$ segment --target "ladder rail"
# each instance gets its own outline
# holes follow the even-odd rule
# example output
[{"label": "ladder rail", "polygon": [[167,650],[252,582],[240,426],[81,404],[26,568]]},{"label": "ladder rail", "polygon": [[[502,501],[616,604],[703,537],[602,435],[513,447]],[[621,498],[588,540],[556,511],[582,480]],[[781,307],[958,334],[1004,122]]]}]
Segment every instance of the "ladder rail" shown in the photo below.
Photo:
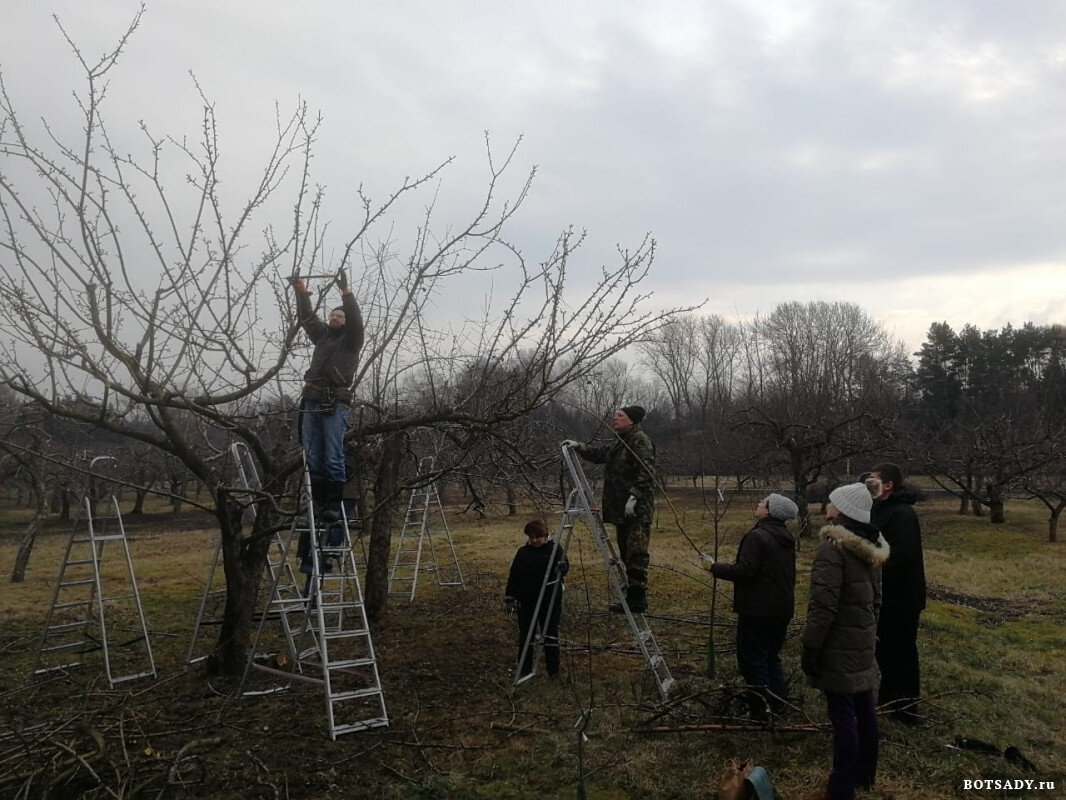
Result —
[{"label": "ladder rail", "polygon": [[[310,538],[310,573],[306,597],[301,607],[303,612],[299,643],[293,645],[293,672],[256,662],[256,653],[259,648],[268,614],[260,622],[238,691],[244,697],[279,691],[287,686],[265,691],[250,691],[247,686],[252,670],[265,672],[275,678],[322,687],[327,728],[331,741],[344,734],[389,725],[378,664],[369,627],[347,513],[343,506],[340,520],[319,527],[311,500],[310,476],[305,462],[301,499],[307,507],[307,531]],[[345,722],[339,705],[357,700],[361,709],[374,705],[368,716]],[[274,607],[285,621],[286,610],[277,588],[282,570],[278,570],[274,577],[269,610]],[[297,528],[299,518],[295,518],[287,540],[290,545]],[[345,681],[360,680],[365,685],[353,690]],[[354,654],[343,649],[350,643],[357,648]],[[336,543],[332,537],[338,529],[343,533]],[[314,642],[308,648],[303,647],[308,638]]]}]

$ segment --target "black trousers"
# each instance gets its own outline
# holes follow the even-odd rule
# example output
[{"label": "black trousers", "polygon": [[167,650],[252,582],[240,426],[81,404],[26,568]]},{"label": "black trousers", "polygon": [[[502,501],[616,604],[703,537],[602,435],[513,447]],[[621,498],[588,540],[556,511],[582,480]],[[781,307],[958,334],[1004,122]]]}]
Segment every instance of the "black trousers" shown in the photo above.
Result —
[{"label": "black trousers", "polygon": [[[557,597],[550,616],[547,612],[549,593],[545,598],[536,623],[537,629],[543,634],[545,662],[549,676],[558,674],[560,667],[559,625],[561,616],[562,596]],[[519,632],[519,657],[521,657],[521,650],[535,621],[533,615],[536,599],[526,603],[521,603],[518,610]],[[533,669],[533,658],[535,651],[535,639],[531,643],[521,667],[520,675],[528,675]]]},{"label": "black trousers", "polygon": [[[763,717],[767,714],[767,704],[771,710],[778,711],[787,694],[787,686],[779,654],[784,642],[789,622],[789,618],[781,617],[740,615],[737,620],[736,637],[738,668],[746,683],[757,691],[749,699],[749,708],[754,716]],[[774,696],[766,693],[767,688]]]},{"label": "black trousers", "polygon": [[[877,704],[893,703],[896,707],[906,705],[920,696],[920,673],[917,644],[920,609],[882,607],[878,622],[876,656],[881,675],[881,680]],[[914,716],[914,709],[910,708],[900,712],[901,716]]]}]

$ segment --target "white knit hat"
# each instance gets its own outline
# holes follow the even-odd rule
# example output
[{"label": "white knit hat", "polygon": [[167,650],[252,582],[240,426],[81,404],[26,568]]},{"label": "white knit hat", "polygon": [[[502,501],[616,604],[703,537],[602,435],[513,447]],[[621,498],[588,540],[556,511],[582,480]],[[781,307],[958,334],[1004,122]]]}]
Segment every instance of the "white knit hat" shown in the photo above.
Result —
[{"label": "white knit hat", "polygon": [[797,504],[787,497],[777,493],[772,493],[765,498],[764,502],[771,517],[782,521],[786,521],[795,518],[798,513],[798,508]]},{"label": "white knit hat", "polygon": [[844,515],[855,521],[868,524],[871,518],[872,498],[870,488],[864,483],[853,483],[841,486],[832,491],[829,496],[829,501]]}]

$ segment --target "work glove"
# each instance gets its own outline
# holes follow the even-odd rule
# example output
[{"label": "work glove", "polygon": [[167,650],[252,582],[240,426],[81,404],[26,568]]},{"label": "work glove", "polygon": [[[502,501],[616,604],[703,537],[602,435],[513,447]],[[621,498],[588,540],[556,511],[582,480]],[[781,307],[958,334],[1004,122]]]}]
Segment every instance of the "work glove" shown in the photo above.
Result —
[{"label": "work glove", "polygon": [[513,597],[508,596],[504,598],[504,611],[508,617],[513,617],[517,611],[517,600]]},{"label": "work glove", "polygon": [[709,572],[712,571],[712,566],[714,565],[715,561],[714,557],[707,554],[701,553],[699,557],[699,563],[701,568]]},{"label": "work glove", "polygon": [[349,287],[347,275],[345,270],[342,268],[338,270],[335,282],[338,288],[343,292],[347,291]]},{"label": "work glove", "polygon": [[569,563],[566,561],[560,561],[556,567],[556,571],[557,575],[561,578],[568,574],[569,568]]},{"label": "work glove", "polygon": [[568,447],[573,448],[578,447],[580,443],[575,440],[570,439],[566,439],[561,443],[563,447]]},{"label": "work glove", "polygon": [[303,279],[295,276],[291,276],[288,280],[296,292],[307,293],[306,283]]},{"label": "work glove", "polygon": [[804,673],[812,677],[818,674],[819,670],[817,665],[818,657],[818,651],[811,647],[804,647],[801,656],[801,667]]},{"label": "work glove", "polygon": [[636,514],[637,497],[630,495],[625,505],[624,514],[626,518],[634,517]]}]

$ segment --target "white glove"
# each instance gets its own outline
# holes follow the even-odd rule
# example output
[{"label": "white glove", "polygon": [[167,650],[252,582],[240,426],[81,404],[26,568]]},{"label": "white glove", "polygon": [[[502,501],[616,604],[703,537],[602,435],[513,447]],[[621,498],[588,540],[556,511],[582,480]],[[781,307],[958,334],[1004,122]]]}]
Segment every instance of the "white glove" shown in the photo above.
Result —
[{"label": "white glove", "polygon": [[632,517],[636,515],[636,511],[637,497],[630,495],[625,505],[624,514],[627,517]]},{"label": "white glove", "polygon": [[563,447],[568,447],[573,448],[579,446],[580,443],[575,440],[570,439],[566,439],[561,443]]},{"label": "white glove", "polygon": [[707,571],[711,571],[711,568],[715,562],[715,560],[712,556],[705,554],[701,553],[699,560],[701,568]]}]

